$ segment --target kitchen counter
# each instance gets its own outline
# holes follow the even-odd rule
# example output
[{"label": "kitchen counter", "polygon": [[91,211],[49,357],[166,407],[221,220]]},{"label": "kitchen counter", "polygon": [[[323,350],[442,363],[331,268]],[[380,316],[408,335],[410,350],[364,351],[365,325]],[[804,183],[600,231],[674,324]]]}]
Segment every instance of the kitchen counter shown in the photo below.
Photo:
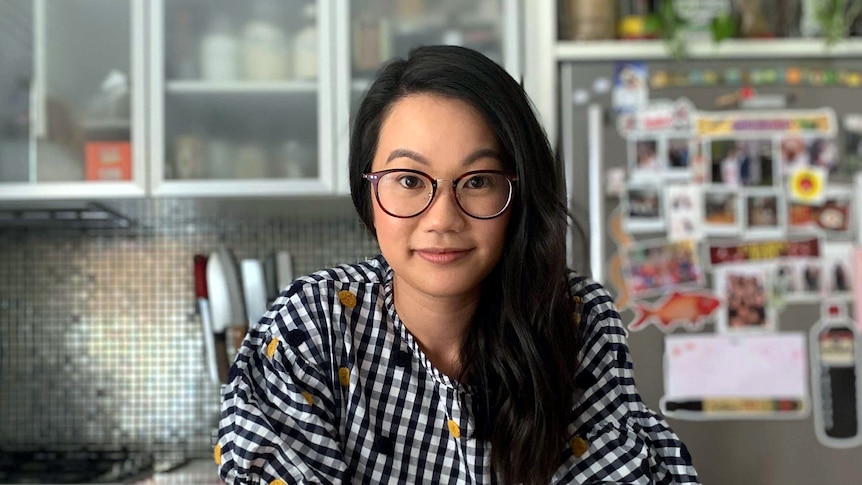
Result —
[{"label": "kitchen counter", "polygon": [[216,464],[210,459],[199,459],[190,462],[177,468],[164,472],[158,472],[144,480],[135,482],[134,485],[170,485],[174,484],[197,485],[222,485],[225,483],[218,477]]}]

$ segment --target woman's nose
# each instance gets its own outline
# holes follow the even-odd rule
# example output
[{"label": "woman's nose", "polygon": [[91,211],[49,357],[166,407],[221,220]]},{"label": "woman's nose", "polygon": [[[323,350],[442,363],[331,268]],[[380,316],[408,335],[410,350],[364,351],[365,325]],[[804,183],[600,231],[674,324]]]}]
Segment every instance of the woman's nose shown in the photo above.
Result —
[{"label": "woman's nose", "polygon": [[454,187],[449,183],[440,183],[433,200],[428,208],[422,215],[423,222],[428,230],[439,231],[457,231],[462,229],[466,224],[466,217],[468,217],[460,208],[456,200],[456,195]]}]

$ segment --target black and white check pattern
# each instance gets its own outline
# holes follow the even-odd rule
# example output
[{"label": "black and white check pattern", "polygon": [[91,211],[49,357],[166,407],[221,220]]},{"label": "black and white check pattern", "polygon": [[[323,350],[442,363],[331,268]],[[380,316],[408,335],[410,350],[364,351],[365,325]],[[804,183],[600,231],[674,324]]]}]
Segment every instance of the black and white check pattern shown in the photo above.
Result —
[{"label": "black and white check pattern", "polygon": [[[432,365],[395,313],[392,290],[392,270],[381,256],[363,263],[336,267],[296,280],[249,333],[231,370],[223,401],[216,455],[220,476],[230,484],[357,483],[496,483],[490,471],[490,445],[470,438],[473,433],[469,408],[462,408],[460,394],[470,401],[472,389],[447,377]],[[699,483],[688,452],[664,420],[645,407],[635,388],[623,326],[610,296],[600,285],[573,274],[572,285],[581,302],[580,316],[585,337],[582,367],[578,376],[579,394],[568,431],[571,441],[560,445],[561,466],[552,479],[552,483]]]}]

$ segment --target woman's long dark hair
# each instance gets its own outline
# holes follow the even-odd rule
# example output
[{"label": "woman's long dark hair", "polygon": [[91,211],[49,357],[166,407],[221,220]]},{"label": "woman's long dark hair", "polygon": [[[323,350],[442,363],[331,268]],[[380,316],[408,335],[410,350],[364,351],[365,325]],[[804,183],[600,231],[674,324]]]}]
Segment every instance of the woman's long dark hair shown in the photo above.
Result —
[{"label": "woman's long dark hair", "polygon": [[403,97],[416,94],[430,94],[464,101],[476,108],[495,134],[501,148],[505,169],[518,176],[517,188],[507,233],[507,243],[500,261],[484,281],[480,304],[461,351],[462,376],[477,389],[474,399],[475,438],[491,441],[492,469],[507,483],[547,483],[564,458],[572,409],[580,343],[572,314],[574,310],[567,274],[565,237],[568,216],[563,187],[548,140],[522,87],[502,68],[478,52],[455,46],[426,46],[413,49],[406,60],[398,59],[385,64],[364,98],[354,121],[349,156],[351,196],[356,209],[367,228],[375,236],[370,185],[361,176],[371,170],[381,126],[393,105]]}]

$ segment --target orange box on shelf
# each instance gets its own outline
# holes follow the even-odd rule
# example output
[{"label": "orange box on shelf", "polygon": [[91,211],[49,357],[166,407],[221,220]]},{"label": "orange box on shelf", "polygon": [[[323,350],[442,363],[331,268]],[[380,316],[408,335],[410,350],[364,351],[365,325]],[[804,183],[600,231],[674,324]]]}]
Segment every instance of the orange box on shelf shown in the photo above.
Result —
[{"label": "orange box on shelf", "polygon": [[131,141],[100,141],[98,142],[87,142],[85,148],[85,157],[86,165],[85,174],[86,180],[118,181],[131,180]]}]

